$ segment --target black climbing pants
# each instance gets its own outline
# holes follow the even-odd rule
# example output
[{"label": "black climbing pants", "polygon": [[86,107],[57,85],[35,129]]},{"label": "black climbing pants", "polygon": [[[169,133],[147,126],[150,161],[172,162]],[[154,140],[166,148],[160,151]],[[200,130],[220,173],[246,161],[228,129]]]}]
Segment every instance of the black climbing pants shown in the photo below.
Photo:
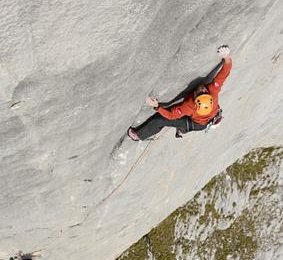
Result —
[{"label": "black climbing pants", "polygon": [[149,118],[143,123],[135,128],[133,128],[141,140],[144,140],[156,134],[161,131],[163,127],[167,126],[168,127],[175,127],[177,131],[182,133],[186,133],[190,131],[198,131],[206,129],[206,125],[199,125],[192,121],[190,117],[186,117],[186,116],[178,119],[172,120],[167,119],[158,113],[155,113],[154,115]]}]

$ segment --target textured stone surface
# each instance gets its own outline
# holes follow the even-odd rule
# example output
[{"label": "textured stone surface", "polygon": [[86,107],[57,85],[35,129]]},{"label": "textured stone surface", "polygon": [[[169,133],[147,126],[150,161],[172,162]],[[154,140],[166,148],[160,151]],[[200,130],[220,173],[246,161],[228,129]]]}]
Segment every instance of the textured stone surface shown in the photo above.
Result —
[{"label": "textured stone surface", "polygon": [[[42,249],[43,259],[113,259],[117,256],[176,208],[191,198],[212,177],[253,147],[282,143],[282,87],[283,83],[282,48],[282,2],[269,0],[213,1],[132,1],[126,0],[90,1],[56,0],[8,1],[2,0],[0,4],[0,187],[0,257],[6,258],[19,250],[26,252]],[[174,140],[172,131],[167,131],[158,142],[151,144],[143,158],[133,169],[136,154],[143,150],[145,144],[138,144],[127,141],[123,147],[124,160],[110,160],[113,149],[130,124],[136,119],[147,117],[151,112],[141,108],[146,96],[152,92],[165,101],[176,95],[185,85],[198,76],[204,76],[219,60],[215,52],[216,47],[225,42],[231,46],[234,66],[231,76],[225,84],[221,98],[225,119],[220,129],[207,133],[191,133],[182,140]],[[190,169],[189,173],[184,174],[184,169]]]},{"label": "textured stone surface", "polygon": [[281,172],[283,159],[283,149],[279,147],[267,147],[254,149],[231,165],[225,171],[211,179],[202,190],[197,193],[192,200],[176,210],[126,251],[117,259],[121,260],[144,259],[150,260],[159,259],[213,259],[217,260],[238,259],[244,260],[257,259],[281,259],[283,245],[280,241],[282,230],[283,219],[282,215],[283,207],[282,197],[283,193],[282,186],[282,176]]}]

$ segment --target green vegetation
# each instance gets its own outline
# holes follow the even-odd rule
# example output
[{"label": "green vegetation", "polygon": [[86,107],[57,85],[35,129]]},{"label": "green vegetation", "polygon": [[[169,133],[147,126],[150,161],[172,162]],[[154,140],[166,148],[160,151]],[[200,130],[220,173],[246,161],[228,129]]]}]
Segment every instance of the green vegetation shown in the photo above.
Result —
[{"label": "green vegetation", "polygon": [[[260,237],[263,226],[269,226],[274,216],[272,212],[276,211],[278,196],[274,196],[279,190],[278,180],[280,165],[283,158],[283,147],[256,148],[226,169],[226,171],[213,178],[191,201],[176,210],[149,233],[120,256],[117,260],[147,260],[149,253],[157,260],[167,260],[184,259],[188,256],[193,259],[207,259],[226,260],[228,256],[232,259],[238,258],[245,260],[254,259],[264,242]],[[269,236],[275,236],[274,242],[277,234],[268,229],[265,240],[269,242]],[[221,206],[224,202],[225,206]]]},{"label": "green vegetation", "polygon": [[[221,260],[226,260],[228,256],[232,256],[235,260],[236,256],[240,259],[254,259],[255,253],[258,247],[258,243],[256,239],[256,235],[254,223],[252,218],[247,210],[242,212],[240,217],[236,218],[229,228],[222,230],[216,230],[204,241],[199,243],[198,247],[206,249],[213,248],[214,252],[214,259]],[[203,259],[206,259],[206,251],[202,252],[200,249],[198,252],[198,256]]]},{"label": "green vegetation", "polygon": [[137,259],[147,259],[148,255],[147,254],[147,249],[146,240],[144,236],[143,238],[138,241],[138,242],[134,244],[125,252],[117,259],[129,260]]},{"label": "green vegetation", "polygon": [[228,167],[226,171],[229,176],[237,183],[239,188],[242,190],[246,182],[257,180],[258,176],[263,174],[263,170],[267,167],[272,164],[280,163],[282,159],[283,152],[281,147],[269,147],[263,148],[255,149],[249,153],[244,156],[243,159],[236,161],[232,166]]},{"label": "green vegetation", "polygon": [[154,228],[148,235],[151,242],[152,248],[152,252],[156,259],[165,260],[175,260],[175,255],[173,251],[174,241],[174,234],[175,218],[176,214],[173,213],[158,225],[158,227]]}]

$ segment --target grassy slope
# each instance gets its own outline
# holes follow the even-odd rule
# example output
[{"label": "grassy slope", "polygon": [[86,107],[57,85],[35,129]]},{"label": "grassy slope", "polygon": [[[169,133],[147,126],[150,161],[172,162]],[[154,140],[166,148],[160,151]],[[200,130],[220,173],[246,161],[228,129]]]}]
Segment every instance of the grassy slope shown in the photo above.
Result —
[{"label": "grassy slope", "polygon": [[215,177],[185,205],[179,208],[121,255],[117,260],[167,259],[217,259],[222,260],[231,258],[254,259],[257,253],[265,251],[276,244],[278,233],[277,227],[282,221],[276,212],[280,211],[279,176],[279,169],[283,156],[283,151],[282,147],[256,148],[229,167],[222,173]]}]

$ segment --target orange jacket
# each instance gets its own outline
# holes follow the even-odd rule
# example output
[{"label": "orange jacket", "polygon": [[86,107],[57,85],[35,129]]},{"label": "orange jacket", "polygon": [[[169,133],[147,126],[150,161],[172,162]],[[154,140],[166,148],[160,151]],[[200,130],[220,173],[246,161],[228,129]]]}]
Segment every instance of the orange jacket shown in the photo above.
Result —
[{"label": "orange jacket", "polygon": [[209,93],[213,99],[213,109],[211,113],[205,116],[201,116],[196,113],[196,106],[194,100],[193,93],[190,94],[182,103],[175,105],[170,108],[165,108],[159,107],[156,111],[164,117],[170,120],[178,119],[184,116],[190,116],[193,121],[201,125],[205,125],[217,114],[219,101],[218,100],[218,96],[222,86],[227,77],[228,77],[232,67],[232,61],[228,62],[225,62],[221,69],[217,75],[212,82],[208,86]]}]

